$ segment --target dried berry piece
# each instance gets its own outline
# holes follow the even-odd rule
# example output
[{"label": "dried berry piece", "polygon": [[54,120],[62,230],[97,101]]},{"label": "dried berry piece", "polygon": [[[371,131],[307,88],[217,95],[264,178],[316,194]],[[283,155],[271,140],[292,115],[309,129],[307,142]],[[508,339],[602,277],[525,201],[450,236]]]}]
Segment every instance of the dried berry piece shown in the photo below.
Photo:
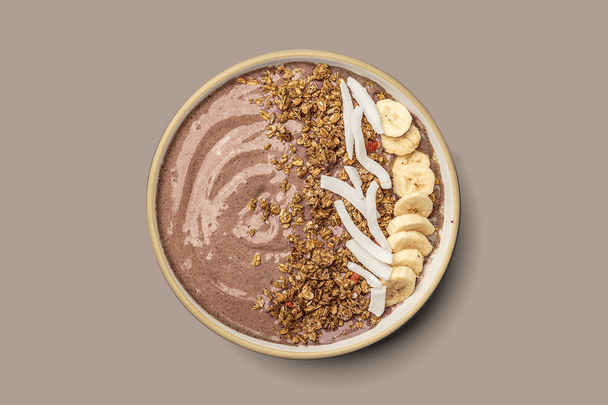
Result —
[{"label": "dried berry piece", "polygon": [[375,151],[379,148],[379,144],[378,140],[372,140],[366,144],[366,151],[369,153],[371,153]]}]

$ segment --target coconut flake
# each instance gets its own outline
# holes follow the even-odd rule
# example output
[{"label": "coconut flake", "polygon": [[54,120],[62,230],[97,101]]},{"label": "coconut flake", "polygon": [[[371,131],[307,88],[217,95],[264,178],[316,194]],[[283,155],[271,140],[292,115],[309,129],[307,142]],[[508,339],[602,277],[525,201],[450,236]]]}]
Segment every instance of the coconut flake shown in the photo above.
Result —
[{"label": "coconut flake", "polygon": [[349,233],[360,246],[376,258],[376,259],[388,264],[392,264],[393,258],[393,254],[385,250],[376,244],[358,229],[346,209],[342,201],[334,201],[334,204],[339,215],[346,229]]},{"label": "coconut flake", "polygon": [[346,149],[349,159],[353,158],[354,139],[351,130],[351,121],[350,121],[353,110],[353,103],[346,83],[343,79],[340,83],[340,87],[343,103],[343,119],[344,123],[345,139]]},{"label": "coconut flake", "polygon": [[345,166],[344,168],[346,171],[352,183],[356,190],[358,195],[363,199],[365,198],[363,194],[362,187],[362,181],[358,172],[356,168],[352,166]]},{"label": "coconut flake", "polygon": [[383,285],[376,276],[367,270],[357,264],[353,262],[347,262],[347,268],[351,271],[363,277],[372,288],[381,288]]},{"label": "coconut flake", "polygon": [[365,146],[365,142],[361,127],[361,122],[363,114],[363,110],[360,105],[355,108],[351,117],[352,124],[351,131],[354,137],[355,143],[354,147],[356,156],[360,164],[379,179],[383,189],[390,189],[392,184],[389,173],[379,164],[370,158],[368,156]]},{"label": "coconut flake", "polygon": [[[362,265],[366,267],[371,272],[381,279],[385,280],[389,279],[393,269],[392,267],[382,262],[365,249],[354,238],[346,242],[346,247],[352,252]],[[386,252],[374,244],[372,245],[375,246],[385,253]]]},{"label": "coconut flake", "polygon": [[378,317],[382,315],[384,311],[385,307],[386,293],[386,286],[379,288],[372,288],[370,294],[370,302],[368,310],[373,314]]},{"label": "coconut flake", "polygon": [[347,80],[348,87],[352,90],[353,97],[363,109],[364,113],[375,132],[379,134],[384,134],[384,131],[380,114],[376,105],[366,89],[357,81],[350,76]]},{"label": "coconut flake", "polygon": [[376,195],[379,187],[377,182],[372,181],[369,186],[367,191],[366,200],[367,210],[366,217],[368,224],[369,231],[382,248],[387,251],[392,252],[392,250],[389,244],[378,223],[376,205]]},{"label": "coconut flake", "polygon": [[344,198],[348,201],[365,216],[367,212],[367,208],[365,200],[362,195],[360,197],[356,189],[352,187],[343,181],[333,177],[322,175],[321,178],[321,188],[328,190]]}]

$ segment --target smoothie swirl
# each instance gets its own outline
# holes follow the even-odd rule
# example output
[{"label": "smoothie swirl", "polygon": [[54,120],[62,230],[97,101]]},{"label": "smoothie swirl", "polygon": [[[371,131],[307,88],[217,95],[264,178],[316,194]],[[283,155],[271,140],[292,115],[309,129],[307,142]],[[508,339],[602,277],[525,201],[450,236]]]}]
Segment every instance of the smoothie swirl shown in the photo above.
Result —
[{"label": "smoothie swirl", "polygon": [[[277,265],[289,252],[285,231],[274,217],[262,223],[256,214],[248,210],[246,202],[251,198],[259,196],[274,200],[291,198],[296,190],[295,186],[286,193],[276,193],[277,186],[288,176],[272,167],[264,147],[269,141],[264,130],[266,122],[257,115],[260,107],[249,103],[249,99],[259,97],[261,92],[255,88],[228,83],[208,97],[191,112],[180,126],[169,146],[159,176],[157,199],[157,218],[161,243],[167,259],[178,280],[198,304],[212,317],[233,328],[247,334],[276,341],[273,320],[264,313],[252,310],[252,304],[269,280]],[[251,261],[256,253],[262,257],[262,265],[253,267]],[[285,145],[271,141],[277,153],[284,153]],[[255,236],[248,234],[254,228]]]}]

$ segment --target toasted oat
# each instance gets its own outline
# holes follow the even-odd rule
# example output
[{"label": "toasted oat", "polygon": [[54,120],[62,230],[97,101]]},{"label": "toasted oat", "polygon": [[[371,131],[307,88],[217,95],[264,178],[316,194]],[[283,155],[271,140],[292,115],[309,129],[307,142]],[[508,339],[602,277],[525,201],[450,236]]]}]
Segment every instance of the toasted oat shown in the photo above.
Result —
[{"label": "toasted oat", "polygon": [[283,180],[280,186],[281,190],[285,192],[289,190],[291,187],[291,185],[286,181],[288,180]]},{"label": "toasted oat", "polygon": [[270,205],[266,199],[263,198],[259,200],[259,205],[262,211],[261,221],[263,222],[267,220],[270,215]]},{"label": "toasted oat", "polygon": [[258,200],[254,198],[249,201],[248,206],[249,211],[254,211],[256,207],[257,201]]},{"label": "toasted oat", "polygon": [[261,263],[261,256],[258,254],[257,254],[253,257],[252,262],[252,264],[255,266],[259,266]]},{"label": "toasted oat", "polygon": [[264,308],[264,300],[262,296],[259,296],[255,301],[254,303],[253,310],[256,310]]},{"label": "toasted oat", "polygon": [[302,167],[298,167],[298,169],[296,169],[297,174],[299,178],[303,178],[306,174],[308,170],[306,166],[300,166]]}]

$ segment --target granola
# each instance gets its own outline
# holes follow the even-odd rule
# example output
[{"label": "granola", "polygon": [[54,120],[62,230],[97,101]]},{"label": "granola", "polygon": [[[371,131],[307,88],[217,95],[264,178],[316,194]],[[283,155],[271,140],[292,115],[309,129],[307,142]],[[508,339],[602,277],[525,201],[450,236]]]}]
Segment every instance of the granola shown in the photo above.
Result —
[{"label": "granola", "polygon": [[[345,232],[335,236],[334,229],[342,224],[333,205],[333,195],[320,187],[320,175],[331,175],[332,165],[340,161],[345,165],[356,167],[362,180],[362,191],[366,192],[375,177],[359,164],[356,158],[348,159],[344,141],[344,122],[342,114],[342,99],[338,82],[344,79],[333,73],[326,64],[318,64],[309,76],[295,79],[292,69],[281,65],[276,70],[283,75],[280,84],[275,83],[269,70],[261,76],[262,89],[269,97],[264,108],[276,106],[280,112],[275,115],[280,123],[288,119],[300,121],[302,125],[301,136],[296,139],[296,144],[304,147],[305,157],[295,156],[291,163],[297,167],[308,169],[300,177],[306,176],[302,193],[311,215],[307,221],[303,215],[303,206],[294,202],[280,211],[280,223],[286,228],[292,222],[299,232],[288,236],[293,248],[284,263],[279,264],[279,272],[289,274],[288,279],[283,276],[272,283],[274,290],[265,292],[269,303],[263,308],[281,324],[280,336],[294,344],[318,341],[323,331],[335,331],[353,318],[361,329],[365,320],[374,324],[380,319],[368,311],[369,299],[366,295],[370,290],[367,282],[345,266],[350,261],[359,262],[343,244],[351,237]],[[395,198],[391,190],[378,189],[377,196],[380,228],[387,237],[386,227],[393,218]],[[345,199],[348,212],[352,214],[358,228],[368,237],[372,237],[366,219]],[[377,135],[364,117],[363,131],[370,153],[378,148]],[[283,154],[280,159],[273,158],[270,162],[280,170],[289,159]],[[387,163],[386,157],[372,152],[369,157],[381,165]],[[276,134],[276,126],[268,124],[267,133]],[[271,111],[261,110],[261,117],[270,117]],[[346,179],[346,172],[342,168],[339,173],[340,179]],[[291,153],[297,153],[295,147],[290,143]],[[256,300],[255,309],[263,309]],[[285,142],[292,140],[290,136],[281,139]],[[280,189],[286,188],[283,182]]]}]

